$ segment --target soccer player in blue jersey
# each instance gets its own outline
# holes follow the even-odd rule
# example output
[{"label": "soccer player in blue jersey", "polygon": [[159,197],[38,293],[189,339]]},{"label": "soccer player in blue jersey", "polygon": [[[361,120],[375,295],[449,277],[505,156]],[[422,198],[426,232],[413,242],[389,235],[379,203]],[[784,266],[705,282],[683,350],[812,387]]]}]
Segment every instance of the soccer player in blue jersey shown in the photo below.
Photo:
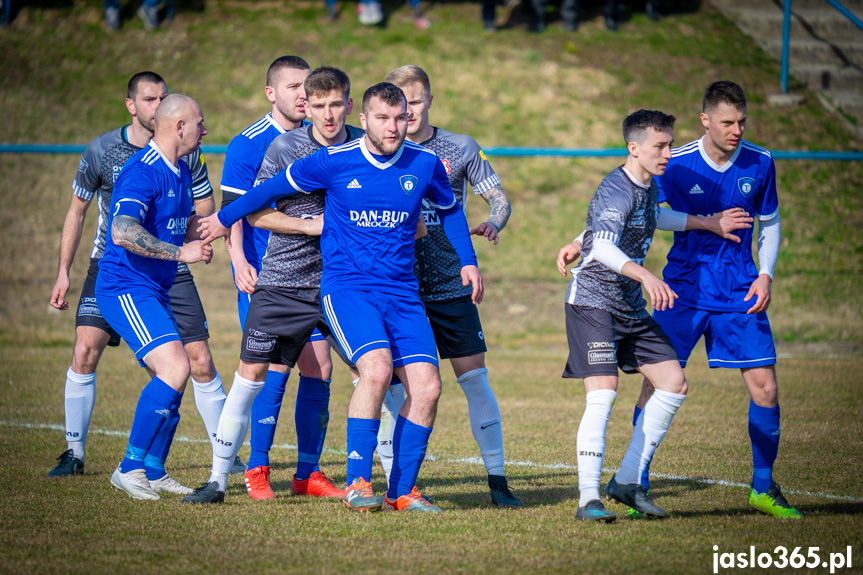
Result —
[{"label": "soccer player in blue jersey", "polygon": [[[456,378],[467,399],[471,430],[480,450],[487,473],[492,502],[499,507],[521,507],[522,503],[509,489],[504,470],[504,450],[500,408],[489,382],[485,362],[486,342],[477,307],[470,301],[471,289],[462,285],[459,260],[430,206],[424,206],[423,217],[429,233],[416,241],[414,272],[419,281],[420,294],[433,330],[441,359],[449,359]],[[456,197],[466,212],[467,184],[490,206],[489,218],[470,231],[473,234],[485,237],[496,245],[511,213],[511,205],[501,186],[500,180],[477,142],[468,135],[458,134],[430,125],[429,112],[433,99],[428,75],[423,69],[413,65],[406,65],[387,73],[385,80],[398,86],[405,92],[408,109],[408,140],[435,151],[445,167]],[[384,413],[378,452],[387,473],[387,446],[391,460],[391,442],[393,429],[403,393],[395,379],[390,389],[395,402],[392,414]]]},{"label": "soccer player in blue jersey", "polygon": [[[780,438],[780,412],[775,368],[776,354],[771,329],[766,313],[770,303],[771,287],[780,244],[780,222],[774,164],[769,151],[742,139],[747,119],[746,97],[741,87],[729,80],[709,84],[704,93],[701,121],[706,133],[702,138],[673,150],[666,173],[658,179],[661,201],[666,201],[674,209],[690,213],[711,214],[732,207],[739,207],[755,215],[759,223],[757,240],[758,266],[752,259],[752,229],[745,229],[740,233],[741,243],[726,242],[700,231],[677,232],[663,274],[665,280],[680,297],[674,309],[654,312],[654,317],[668,334],[684,368],[697,341],[704,335],[710,367],[740,369],[751,398],[748,417],[753,459],[753,473],[749,501],[758,511],[780,518],[799,518],[803,515],[788,503],[772,476]],[[653,388],[646,379],[634,416],[636,421]],[[641,481],[647,488],[648,478],[646,469]]]},{"label": "soccer player in blue jersey", "polygon": [[[197,239],[192,196],[192,178],[188,167],[181,158],[197,150],[206,131],[200,106],[188,96],[168,95],[157,108],[154,119],[154,137],[147,146],[129,159],[121,172],[112,198],[105,251],[101,261],[95,291],[104,318],[131,347],[140,363],[152,377],[139,399],[125,457],[111,476],[111,484],[136,499],[156,500],[160,498],[149,482],[145,468],[151,458],[164,461],[168,454],[179,417],[179,409],[190,370],[189,359],[183,347],[170,306],[169,292],[177,273],[177,263],[210,262],[213,248]],[[171,429],[167,437],[159,433],[166,425]]]},{"label": "soccer player in blue jersey", "polygon": [[[326,321],[348,358],[356,363],[361,377],[348,408],[348,490],[343,503],[355,511],[379,510],[384,504],[396,510],[440,512],[439,508],[426,501],[416,488],[416,481],[432,429],[441,388],[434,337],[418,295],[417,278],[413,275],[414,239],[424,198],[436,207],[442,225],[462,263],[462,284],[471,285],[474,304],[482,300],[483,288],[464,215],[453,194],[445,170],[435,153],[405,140],[407,125],[406,101],[403,92],[392,84],[381,82],[364,93],[361,121],[367,136],[344,145],[329,147],[292,164],[287,170],[260,185],[227,208],[201,222],[201,234],[209,240],[228,234],[227,226],[247,214],[270,204],[279,197],[325,189],[326,200],[321,248],[323,259],[321,292]],[[401,411],[394,436],[394,459],[387,496],[376,497],[369,481],[383,401],[394,371],[406,387],[407,399]]]},{"label": "soccer player in blue jersey", "polygon": [[[272,111],[232,139],[227,151],[221,186],[223,193],[223,208],[252,188],[269,146],[279,136],[302,126],[306,115],[306,97],[304,82],[311,72],[305,59],[295,56],[284,56],[275,60],[268,69],[265,92],[272,105]],[[280,211],[270,210],[255,217],[256,227],[245,219],[234,224],[228,249],[238,293],[238,307],[241,327],[245,325],[251,298],[267,247],[271,231],[282,233],[318,233],[319,224],[307,219],[291,217]],[[269,485],[269,450],[272,444],[282,401],[288,380],[288,367],[275,362],[271,363],[263,387],[253,402],[250,423],[251,458],[244,477],[248,491],[255,499],[275,497]],[[297,410],[306,414],[308,404],[315,404],[319,389],[330,379],[332,367],[328,346],[319,331],[315,330],[296,363],[301,374],[297,395]],[[321,436],[321,421],[307,416],[297,425],[298,442],[307,444],[306,437],[315,438]],[[221,411],[214,415],[209,430],[214,441]],[[326,490],[326,485],[318,486],[317,475],[310,493],[318,493],[316,486]]]},{"label": "soccer player in blue jersey", "polygon": [[[83,231],[84,218],[93,199],[98,206],[99,223],[90,255],[90,265],[83,286],[76,313],[76,335],[71,366],[66,372],[65,405],[67,450],[58,457],[58,463],[49,473],[49,477],[65,477],[83,473],[86,438],[95,402],[97,365],[106,346],[119,346],[120,337],[103,318],[94,292],[100,259],[105,251],[108,219],[114,186],[126,161],[148,143],[153,136],[155,111],[167,94],[166,82],[157,74],[148,71],[135,74],[128,83],[126,107],[131,117],[131,123],[98,136],[88,146],[82,157],[72,186],[73,193],[61,236],[58,272],[50,303],[55,309],[65,310],[70,307],[65,298],[70,286],[69,272]],[[190,358],[196,405],[206,424],[208,413],[216,409],[216,422],[224,397],[221,380],[213,363],[207,340],[209,336],[206,317],[192,276],[187,265],[182,262],[178,267],[177,278],[170,291],[171,308],[187,353]],[[216,211],[204,156],[197,150],[184,158],[191,171],[193,179],[193,199],[197,214],[208,215]],[[156,490],[185,494],[192,490],[179,484],[164,472],[163,462],[152,461],[147,473]]]}]

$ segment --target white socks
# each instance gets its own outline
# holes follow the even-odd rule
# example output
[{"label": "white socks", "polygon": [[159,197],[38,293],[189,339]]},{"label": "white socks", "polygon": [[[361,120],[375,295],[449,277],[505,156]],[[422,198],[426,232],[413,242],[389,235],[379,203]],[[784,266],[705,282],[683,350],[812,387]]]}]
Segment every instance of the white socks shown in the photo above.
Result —
[{"label": "white socks", "polygon": [[86,374],[78,374],[70,367],[67,371],[65,389],[65,416],[67,448],[73,450],[74,456],[82,460],[84,458],[86,438],[94,406],[96,388],[95,383],[96,373]]},{"label": "white socks", "polygon": [[208,438],[212,444],[214,444],[218,426],[219,419],[226,399],[226,395],[224,391],[222,381],[218,372],[214,380],[206,383],[201,383],[192,378],[195,403],[197,409],[204,423],[207,433]]},{"label": "white socks", "polygon": [[599,489],[605,446],[605,435],[608,422],[617,394],[612,390],[597,390],[586,393],[586,405],[577,434],[577,457],[579,497],[579,507],[584,507],[588,501],[600,499]]},{"label": "white socks", "polygon": [[664,437],[677,411],[682,404],[686,396],[672,393],[656,389],[648,401],[639,417],[633,430],[632,440],[621,464],[621,468],[615,476],[618,483],[623,484],[639,483],[643,471],[650,462],[656,449]]},{"label": "white socks", "polygon": [[248,428],[252,404],[264,385],[263,381],[257,382],[246,379],[235,373],[234,381],[224,403],[213,447],[213,464],[211,476],[209,481],[218,481],[220,490],[225,491],[227,487],[227,478],[237,454],[245,438]]},{"label": "white socks", "polygon": [[471,429],[474,437],[478,445],[488,474],[493,475],[504,476],[504,457],[501,418],[499,407],[495,396],[488,382],[487,368],[480,368],[463,373],[457,380],[466,396],[468,404]]},{"label": "white socks", "polygon": [[404,388],[402,384],[391,384],[389,389],[384,399],[381,410],[381,422],[378,434],[378,441],[377,452],[381,462],[388,484],[393,461],[393,438],[396,424],[400,410],[405,400]]}]

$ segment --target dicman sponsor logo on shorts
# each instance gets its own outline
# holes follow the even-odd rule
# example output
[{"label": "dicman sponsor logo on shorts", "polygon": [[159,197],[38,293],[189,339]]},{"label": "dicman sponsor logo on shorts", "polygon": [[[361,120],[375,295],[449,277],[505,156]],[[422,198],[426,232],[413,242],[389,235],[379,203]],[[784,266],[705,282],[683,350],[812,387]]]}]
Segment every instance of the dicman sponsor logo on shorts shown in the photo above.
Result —
[{"label": "dicman sponsor logo on shorts", "polygon": [[274,349],[275,343],[275,339],[263,340],[250,337],[247,340],[246,347],[248,351],[257,352],[270,352]]},{"label": "dicman sponsor logo on shorts", "polygon": [[181,235],[185,236],[189,217],[179,217],[177,218],[170,218],[167,223],[167,228],[171,233],[173,235]]},{"label": "dicman sponsor logo on shorts", "polygon": [[406,212],[383,210],[368,210],[358,211],[350,210],[350,218],[352,222],[356,222],[356,227],[385,228],[393,228],[403,223],[408,219],[410,214]]},{"label": "dicman sponsor logo on shorts", "polygon": [[616,355],[616,344],[613,342],[588,342],[588,363],[592,365],[595,364],[617,364]]},{"label": "dicman sponsor logo on shorts", "polygon": [[607,208],[600,214],[599,221],[611,221],[616,222],[623,225],[625,219],[624,214],[620,211],[616,209],[612,208]]},{"label": "dicman sponsor logo on shorts", "polygon": [[86,316],[103,317],[98,307],[95,297],[84,296],[80,299],[77,314],[79,316]]}]

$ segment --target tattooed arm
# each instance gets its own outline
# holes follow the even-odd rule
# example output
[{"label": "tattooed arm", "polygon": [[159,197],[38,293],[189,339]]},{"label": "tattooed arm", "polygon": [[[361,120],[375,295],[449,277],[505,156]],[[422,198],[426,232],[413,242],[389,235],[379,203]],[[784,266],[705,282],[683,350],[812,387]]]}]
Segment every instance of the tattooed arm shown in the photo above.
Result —
[{"label": "tattooed arm", "polygon": [[209,262],[212,257],[212,249],[210,245],[203,246],[201,241],[194,241],[182,246],[177,246],[160,240],[145,230],[139,221],[132,216],[124,215],[117,215],[113,220],[111,232],[111,236],[115,244],[134,254],[144,257],[190,263],[201,261]]},{"label": "tattooed arm", "polygon": [[511,205],[509,200],[499,184],[498,184],[480,195],[490,207],[490,214],[488,220],[477,227],[471,230],[471,234],[483,236],[497,245],[499,241],[499,233],[505,226],[511,214]]}]

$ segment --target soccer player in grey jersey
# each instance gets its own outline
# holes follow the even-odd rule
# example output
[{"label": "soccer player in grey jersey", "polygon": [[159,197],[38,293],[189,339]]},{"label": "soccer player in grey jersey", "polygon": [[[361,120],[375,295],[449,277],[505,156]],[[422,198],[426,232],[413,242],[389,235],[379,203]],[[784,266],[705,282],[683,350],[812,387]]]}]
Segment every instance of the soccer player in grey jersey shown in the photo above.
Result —
[{"label": "soccer player in grey jersey", "polygon": [[[253,226],[263,225],[272,232],[251,299],[245,325],[239,366],[220,418],[214,454],[213,473],[203,488],[183,500],[192,503],[213,503],[223,501],[227,478],[227,469],[245,437],[253,402],[263,388],[268,366],[275,361],[293,368],[316,325],[327,332],[320,305],[320,286],[322,267],[320,240],[325,194],[320,191],[285,198],[276,203],[277,210],[269,207],[246,218]],[[364,136],[363,130],[344,124],[354,105],[350,95],[350,80],[343,71],[330,67],[320,67],[305,79],[306,108],[313,125],[298,128],[280,135],[270,144],[258,173],[256,184],[271,178],[295,161],[310,155],[323,147],[340,144]],[[297,494],[342,498],[345,494],[318,467],[329,415],[329,379],[309,378],[301,374],[301,384],[318,387],[310,404],[297,408],[298,448],[298,468],[292,480],[292,491]],[[247,491],[255,499],[273,498],[269,477],[269,465],[251,468],[246,474]],[[320,422],[320,432],[318,437],[301,437],[302,418],[310,418]],[[308,234],[298,233],[295,218],[316,219],[317,227],[308,229]],[[275,211],[288,216],[283,226],[269,226],[278,219],[270,217]],[[303,366],[310,366],[320,354],[309,354]],[[330,374],[329,347],[322,360],[327,361],[326,376]]]},{"label": "soccer player in grey jersey", "polygon": [[[477,308],[471,301],[471,287],[463,285],[460,274],[461,264],[430,205],[424,205],[423,218],[429,233],[416,241],[414,271],[419,281],[420,298],[425,305],[441,358],[449,359],[457,379],[467,398],[471,428],[485,464],[493,504],[503,507],[519,507],[523,504],[510,492],[505,475],[502,427],[499,406],[488,381],[484,358],[486,347]],[[469,136],[453,133],[430,125],[428,117],[433,98],[429,78],[425,71],[415,65],[406,65],[390,72],[385,79],[401,88],[406,95],[408,110],[408,139],[435,151],[445,167],[456,198],[466,211],[465,197],[468,183],[491,206],[489,219],[471,230],[472,234],[483,236],[496,245],[511,213],[511,205],[501,187],[501,183],[476,141]],[[381,425],[378,452],[385,464],[395,416],[384,413],[385,417],[393,417],[392,425]],[[397,414],[404,396],[400,385],[393,385],[391,391],[395,404],[391,408]]]},{"label": "soccer player in grey jersey", "polygon": [[[624,165],[611,172],[601,183],[589,204],[581,263],[574,269],[566,294],[566,328],[570,351],[563,377],[584,378],[586,406],[577,434],[577,454],[580,497],[577,519],[611,522],[617,518],[598,499],[607,423],[616,398],[618,367],[627,373],[639,372],[656,384],[656,391],[638,421],[620,469],[605,488],[606,495],[650,517],[666,517],[666,512],[653,503],[640,481],[641,474],[664,436],[676,412],[684,400],[688,386],[668,337],[646,311],[642,287],[648,292],[654,309],[664,310],[673,306],[676,295],[669,286],[642,267],[657,226],[671,230],[706,229],[729,239],[731,230],[749,226],[745,216],[739,216],[726,232],[720,223],[724,213],[706,219],[657,208],[658,189],[652,178],[663,174],[670,158],[674,117],[657,111],[640,110],[624,119],[623,132],[629,154]],[[574,259],[579,245],[571,244],[561,250],[557,266],[562,272]]]},{"label": "soccer player in grey jersey", "polygon": [[[76,335],[71,366],[67,372],[65,396],[67,450],[59,457],[57,466],[49,473],[50,478],[82,474],[86,438],[95,400],[96,368],[106,345],[118,346],[120,338],[101,316],[94,291],[99,259],[104,254],[110,203],[114,185],[126,160],[149,143],[153,135],[155,110],[167,94],[166,82],[154,72],[143,72],[133,76],[128,84],[126,106],[132,118],[130,125],[107,132],[91,142],[83,155],[73,183],[73,194],[63,227],[58,274],[51,296],[51,306],[64,311],[70,307],[65,298],[70,285],[69,274],[82,233],[87,209],[95,196],[99,210],[99,224],[90,256],[91,261],[77,310]],[[204,313],[193,279],[186,264],[180,263],[177,278],[170,292],[172,309],[190,360],[194,385],[222,389],[221,381],[213,363],[207,341],[209,336]],[[195,209],[200,216],[214,212],[213,193],[203,155],[198,149],[184,158],[192,173]],[[191,492],[166,476],[165,485],[180,493]]]}]

